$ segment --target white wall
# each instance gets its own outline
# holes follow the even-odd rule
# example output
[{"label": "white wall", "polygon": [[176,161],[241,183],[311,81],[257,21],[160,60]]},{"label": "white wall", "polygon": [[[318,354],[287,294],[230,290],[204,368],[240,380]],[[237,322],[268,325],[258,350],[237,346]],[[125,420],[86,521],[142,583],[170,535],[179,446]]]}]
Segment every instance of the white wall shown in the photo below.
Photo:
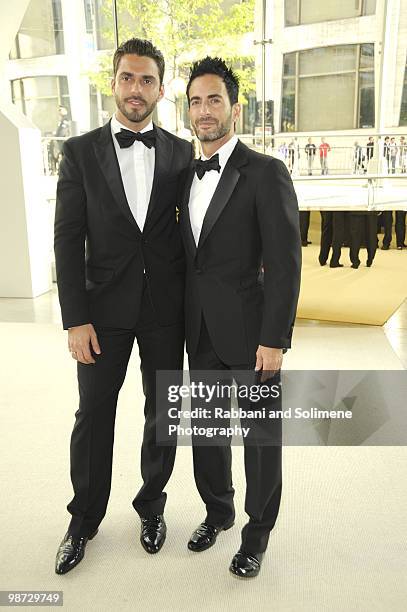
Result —
[{"label": "white wall", "polygon": [[[0,147],[0,191],[1,195],[0,208],[0,297],[34,297],[49,290],[51,286],[51,279],[49,253],[49,222],[48,207],[42,193],[41,183],[42,175],[42,161],[40,132],[15,106],[10,103],[7,94],[0,99],[0,132],[2,136]],[[6,83],[5,65],[15,36],[18,30],[28,4],[28,0],[22,0],[7,5],[7,12],[2,12],[2,19],[0,43],[0,83]],[[10,86],[7,82],[7,93]]]}]

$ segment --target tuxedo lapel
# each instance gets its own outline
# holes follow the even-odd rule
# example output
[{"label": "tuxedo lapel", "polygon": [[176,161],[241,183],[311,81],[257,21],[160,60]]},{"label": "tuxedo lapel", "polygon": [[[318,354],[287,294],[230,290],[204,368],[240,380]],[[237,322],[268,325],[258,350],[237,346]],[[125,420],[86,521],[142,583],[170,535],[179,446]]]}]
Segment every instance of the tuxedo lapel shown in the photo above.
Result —
[{"label": "tuxedo lapel", "polygon": [[247,162],[247,147],[239,141],[227,162],[208,208],[203,222],[198,245],[198,250],[202,247],[213,227],[229,200],[235,188],[240,176],[239,168]]},{"label": "tuxedo lapel", "polygon": [[106,125],[101,128],[99,139],[94,144],[95,154],[104,176],[114,199],[117,203],[122,212],[133,226],[140,231],[140,229],[136,222],[128,204],[125,192],[120,169],[115,150],[111,132],[110,120]]},{"label": "tuxedo lapel", "polygon": [[192,162],[188,170],[183,195],[181,206],[180,219],[181,227],[187,248],[189,249],[190,253],[193,258],[196,256],[196,245],[192,230],[189,211],[189,200],[191,187],[195,172],[195,168]]},{"label": "tuxedo lapel", "polygon": [[173,142],[166,136],[165,132],[156,126],[153,127],[156,135],[155,157],[154,174],[152,188],[144,228],[145,232],[154,212],[155,205],[160,187],[165,188],[165,178],[168,174],[171,165],[173,149]]}]

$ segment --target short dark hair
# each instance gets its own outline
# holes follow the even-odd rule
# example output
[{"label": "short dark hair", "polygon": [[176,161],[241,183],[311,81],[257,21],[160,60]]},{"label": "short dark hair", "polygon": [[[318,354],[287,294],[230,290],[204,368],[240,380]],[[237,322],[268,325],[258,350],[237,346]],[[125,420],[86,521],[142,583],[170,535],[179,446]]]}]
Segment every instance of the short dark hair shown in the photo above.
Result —
[{"label": "short dark hair", "polygon": [[225,61],[218,57],[213,57],[208,56],[203,59],[193,63],[190,73],[187,89],[188,104],[190,103],[189,92],[192,81],[198,77],[208,74],[213,74],[219,76],[225,84],[231,106],[232,105],[238,102],[239,88],[239,77],[232,69],[226,65]]},{"label": "short dark hair", "polygon": [[165,61],[162,52],[153,45],[152,42],[144,39],[132,38],[121,44],[116,50],[113,57],[113,75],[116,76],[121,58],[127,54],[134,54],[140,56],[149,57],[154,60],[157,65],[161,85],[163,81],[165,69]]}]

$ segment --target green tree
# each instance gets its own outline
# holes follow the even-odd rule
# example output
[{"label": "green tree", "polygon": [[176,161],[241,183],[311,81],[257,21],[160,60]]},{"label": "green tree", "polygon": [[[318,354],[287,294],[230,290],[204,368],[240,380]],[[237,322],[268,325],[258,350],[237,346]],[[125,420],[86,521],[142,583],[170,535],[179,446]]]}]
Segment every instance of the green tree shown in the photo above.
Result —
[{"label": "green tree", "polygon": [[[119,42],[132,37],[140,37],[150,39],[162,51],[166,60],[167,69],[172,78],[188,76],[189,66],[195,60],[206,55],[219,55],[232,64],[240,77],[241,102],[245,103],[247,94],[255,90],[254,56],[250,57],[244,49],[250,46],[250,35],[254,30],[254,20],[255,0],[244,0],[234,4],[225,11],[220,0],[159,0],[152,2],[145,0],[118,0]],[[90,80],[103,95],[110,95],[111,62],[111,53],[100,55],[96,69],[89,74]],[[105,0],[102,8],[105,24],[111,22],[111,0]],[[103,37],[114,43],[113,28],[103,27]]]}]

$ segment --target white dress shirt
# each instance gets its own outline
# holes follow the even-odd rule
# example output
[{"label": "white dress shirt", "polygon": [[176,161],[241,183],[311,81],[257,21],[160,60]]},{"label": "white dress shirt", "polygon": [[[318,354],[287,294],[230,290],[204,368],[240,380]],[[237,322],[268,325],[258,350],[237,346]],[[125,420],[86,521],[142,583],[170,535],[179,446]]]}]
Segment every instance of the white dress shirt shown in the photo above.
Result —
[{"label": "white dress shirt", "polygon": [[[143,230],[151,195],[155,165],[155,147],[149,148],[139,141],[135,141],[133,145],[127,148],[121,148],[114,134],[120,132],[122,128],[129,130],[129,128],[118,121],[114,114],[111,120],[111,126],[112,136],[118,161],[120,168],[125,192],[128,203],[132,213],[141,231]],[[140,131],[142,133],[153,129],[153,125],[151,121],[147,126]]]},{"label": "white dress shirt", "polygon": [[[215,154],[219,154],[219,164],[221,168],[219,173],[213,170],[206,172],[202,179],[198,179],[197,175],[195,174],[192,182],[189,201],[189,211],[192,230],[196,245],[198,245],[200,235],[204,219],[208,208],[227,162],[238,142],[237,136],[234,136],[217,150]],[[200,159],[204,160],[211,159],[202,155]]]}]

